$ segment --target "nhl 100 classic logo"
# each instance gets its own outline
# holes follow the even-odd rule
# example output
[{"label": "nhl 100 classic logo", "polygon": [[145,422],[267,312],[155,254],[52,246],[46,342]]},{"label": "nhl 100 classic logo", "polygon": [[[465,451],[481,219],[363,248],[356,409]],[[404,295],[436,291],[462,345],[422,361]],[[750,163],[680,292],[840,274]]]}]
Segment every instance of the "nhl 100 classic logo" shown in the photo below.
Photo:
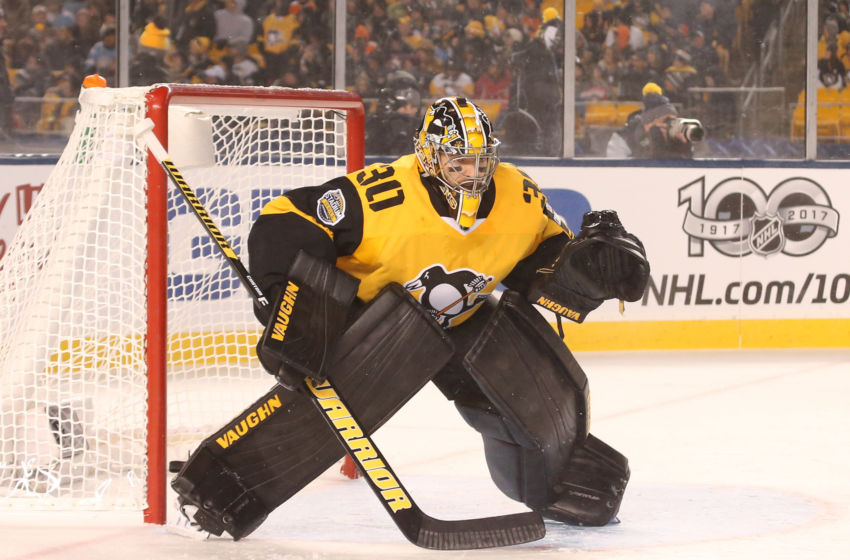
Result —
[{"label": "nhl 100 classic logo", "polygon": [[688,205],[682,229],[689,235],[688,256],[704,256],[704,242],[709,242],[718,252],[731,257],[739,257],[753,253],[764,256],[780,253],[796,257],[811,254],[822,246],[827,239],[837,234],[839,214],[831,205],[828,195],[819,184],[809,178],[795,177],[781,181],[768,194],[753,180],[739,176],[725,179],[716,184],[709,194],[705,195],[705,176],[679,188],[679,206]]}]

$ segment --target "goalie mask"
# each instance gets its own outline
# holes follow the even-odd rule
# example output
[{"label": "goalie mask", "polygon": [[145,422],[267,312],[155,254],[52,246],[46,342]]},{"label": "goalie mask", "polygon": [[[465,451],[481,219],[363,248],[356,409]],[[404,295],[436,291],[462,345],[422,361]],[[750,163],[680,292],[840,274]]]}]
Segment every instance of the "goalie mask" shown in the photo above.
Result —
[{"label": "goalie mask", "polygon": [[491,124],[485,113],[475,104],[463,97],[447,97],[436,100],[428,109],[422,124],[414,140],[415,151],[420,164],[425,173],[437,179],[441,189],[451,209],[456,212],[455,219],[462,228],[469,228],[474,225],[482,194],[488,187],[499,162],[498,154],[499,140],[494,137]]}]

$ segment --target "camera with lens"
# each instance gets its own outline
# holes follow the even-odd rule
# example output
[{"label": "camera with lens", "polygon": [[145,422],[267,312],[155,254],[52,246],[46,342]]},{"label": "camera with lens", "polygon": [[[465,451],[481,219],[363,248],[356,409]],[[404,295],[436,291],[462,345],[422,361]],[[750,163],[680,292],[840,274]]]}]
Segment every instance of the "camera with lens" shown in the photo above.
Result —
[{"label": "camera with lens", "polygon": [[699,142],[703,140],[705,136],[705,129],[699,120],[690,118],[671,118],[668,123],[668,139],[684,138],[687,142]]}]

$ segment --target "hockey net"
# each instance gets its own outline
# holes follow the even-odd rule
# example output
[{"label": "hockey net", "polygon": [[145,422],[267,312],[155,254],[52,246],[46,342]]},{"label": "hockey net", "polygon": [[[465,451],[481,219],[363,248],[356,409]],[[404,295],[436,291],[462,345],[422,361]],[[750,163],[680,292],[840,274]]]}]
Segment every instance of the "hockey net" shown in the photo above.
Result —
[{"label": "hockey net", "polygon": [[149,88],[95,88],[82,91],[76,125],[64,151],[0,264],[0,508],[144,510],[147,522],[165,521],[166,459],[185,459],[196,444],[268,390],[272,380],[258,365],[253,350],[260,332],[249,296],[157,164],[134,143],[134,126],[147,116],[155,120],[155,131],[199,199],[247,266],[247,233],[265,203],[292,187],[317,184],[363,165],[363,106],[359,97],[342,91],[162,85]]}]

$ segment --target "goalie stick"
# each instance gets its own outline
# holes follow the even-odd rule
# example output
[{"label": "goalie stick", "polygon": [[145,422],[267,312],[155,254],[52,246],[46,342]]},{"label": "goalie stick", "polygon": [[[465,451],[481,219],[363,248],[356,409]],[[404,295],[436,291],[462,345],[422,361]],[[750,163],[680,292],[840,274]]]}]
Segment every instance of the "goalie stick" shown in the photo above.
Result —
[{"label": "goalie stick", "polygon": [[[545,534],[545,526],[540,514],[532,511],[484,518],[457,520],[441,520],[429,516],[419,508],[365,430],[360,429],[376,457],[363,460],[350,448],[347,440],[335,425],[331,416],[339,417],[341,404],[358,428],[362,425],[329,379],[318,385],[308,378],[304,378],[304,388],[342,446],[355,460],[369,485],[404,536],[414,544],[424,548],[443,550],[461,550],[514,545],[541,539]],[[134,131],[138,143],[150,151],[179,190],[204,228],[216,244],[258,306],[265,307],[271,305],[262,290],[252,277],[177,168],[153,131],[154,123],[148,118],[138,124]],[[322,404],[325,399],[336,400],[335,408],[326,410]]]}]

